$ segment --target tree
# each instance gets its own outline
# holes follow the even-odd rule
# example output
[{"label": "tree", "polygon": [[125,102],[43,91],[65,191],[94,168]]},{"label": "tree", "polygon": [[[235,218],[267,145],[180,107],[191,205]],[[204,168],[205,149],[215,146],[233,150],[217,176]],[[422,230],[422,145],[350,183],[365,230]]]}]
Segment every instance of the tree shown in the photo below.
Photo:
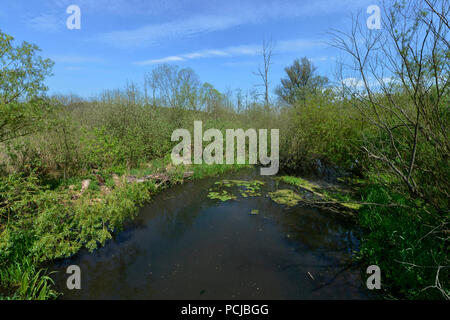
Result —
[{"label": "tree", "polygon": [[271,40],[267,42],[263,41],[261,53],[263,58],[263,64],[264,62],[263,68],[259,67],[257,72],[256,75],[258,75],[261,79],[263,82],[262,86],[263,85],[265,89],[264,96],[264,105],[267,112],[269,108],[269,87],[270,83],[268,79],[268,75],[270,66],[272,64],[271,60],[274,47],[274,45],[272,41]]},{"label": "tree", "polygon": [[193,110],[197,110],[198,105],[198,101],[200,82],[198,77],[194,70],[190,68],[182,68],[178,73],[178,87],[179,89],[177,101],[179,102],[179,105],[186,109]]},{"label": "tree", "polygon": [[341,80],[347,95],[351,96],[364,120],[376,129],[377,135],[373,137],[365,137],[363,148],[374,165],[381,170],[386,170],[398,178],[407,189],[412,197],[421,199],[441,212],[448,210],[449,186],[449,176],[448,165],[450,150],[450,143],[448,135],[449,108],[450,96],[449,91],[450,57],[447,39],[449,30],[445,18],[449,15],[450,8],[444,0],[440,8],[436,5],[438,1],[427,1],[427,6],[421,1],[398,1],[385,4],[381,30],[374,31],[366,29],[356,18],[350,33],[335,31],[333,45],[347,53],[351,59],[342,70]]},{"label": "tree", "polygon": [[222,104],[223,100],[224,99],[222,94],[209,83],[205,82],[202,87],[200,92],[201,102],[205,111],[213,114],[216,116]]},{"label": "tree", "polygon": [[191,68],[185,68],[179,69],[177,65],[162,64],[153,69],[151,73],[145,76],[145,88],[144,93],[147,97],[147,87],[150,87],[152,91],[152,103],[155,107],[156,104],[169,107],[174,107],[197,110],[198,100],[198,94],[200,83],[198,76]]},{"label": "tree", "polygon": [[39,48],[35,45],[25,42],[18,46],[13,45],[14,38],[4,33],[0,29],[0,142],[2,142],[31,133],[37,127],[35,121],[39,120],[42,112],[49,106],[42,95],[47,89],[43,83],[46,77],[51,75],[51,70],[53,66],[53,62],[48,59],[44,59],[37,55]]},{"label": "tree", "polygon": [[315,74],[317,68],[305,57],[300,60],[296,59],[291,66],[284,68],[288,77],[281,79],[281,85],[276,88],[275,92],[282,101],[291,105],[297,101],[301,101],[305,102],[307,94],[315,94],[324,88],[328,82],[327,78]]}]

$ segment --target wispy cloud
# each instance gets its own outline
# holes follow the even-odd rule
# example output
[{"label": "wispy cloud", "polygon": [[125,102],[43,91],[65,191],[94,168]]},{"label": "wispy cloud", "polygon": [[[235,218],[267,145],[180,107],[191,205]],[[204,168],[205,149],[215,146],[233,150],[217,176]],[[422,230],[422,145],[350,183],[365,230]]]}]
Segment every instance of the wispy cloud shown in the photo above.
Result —
[{"label": "wispy cloud", "polygon": [[[376,87],[394,85],[399,83],[400,82],[396,79],[392,77],[385,77],[381,79],[377,79],[371,78],[367,80],[367,85],[370,87]],[[342,80],[342,84],[345,86],[354,88],[358,89],[362,89],[365,88],[365,83],[362,79],[351,77]]]},{"label": "wispy cloud", "polygon": [[[260,54],[261,50],[261,45],[254,44],[250,45],[231,46],[219,49],[211,49],[176,55],[136,62],[136,64],[141,66],[157,64],[178,61],[183,61],[195,59],[221,57],[251,56]],[[295,40],[283,40],[275,44],[274,54],[282,53],[302,51],[323,45],[323,42],[316,40],[293,39]]]},{"label": "wispy cloud", "polygon": [[191,37],[196,34],[205,33],[222,30],[241,24],[243,22],[237,17],[209,16],[195,16],[185,20],[169,22],[165,23],[148,25],[137,29],[104,33],[97,35],[94,39],[101,42],[124,48],[127,47],[142,47],[155,45],[159,44],[162,40],[173,39],[183,37]]},{"label": "wispy cloud", "polygon": [[243,25],[258,24],[278,20],[302,17],[333,12],[345,12],[346,8],[359,4],[367,0],[342,0],[337,4],[330,4],[329,1],[319,0],[312,3],[296,1],[275,1],[257,2],[251,1],[243,3],[241,1],[231,0],[224,3],[217,4],[217,8],[213,7],[209,8],[203,13],[199,13],[192,16],[186,16],[181,14],[179,19],[175,20],[152,24],[145,25],[141,27],[127,30],[117,30],[98,34],[92,38],[93,40],[122,48],[154,46],[171,39],[191,37],[207,33],[224,30]]},{"label": "wispy cloud", "polygon": [[36,30],[46,32],[55,32],[61,29],[61,26],[64,26],[64,20],[59,17],[58,16],[46,13],[47,14],[42,14],[31,18],[27,18],[26,20],[29,26]]},{"label": "wispy cloud", "polygon": [[169,3],[169,1],[163,0],[141,1],[143,0],[40,0],[37,10],[30,11],[23,9],[20,16],[24,24],[38,31],[45,32],[59,32],[65,30],[66,26],[66,20],[68,16],[66,12],[67,7],[71,5],[75,5],[79,6],[83,15],[87,14],[98,15],[102,14],[112,16],[134,16],[138,15],[153,16],[160,14],[166,14],[174,8],[178,8],[181,3]]},{"label": "wispy cloud", "polygon": [[117,15],[144,14],[147,15],[155,15],[168,12],[178,8],[183,5],[183,1],[151,0],[153,1],[141,0],[46,0],[48,7],[59,8],[65,8],[73,4],[77,5],[81,8],[83,12],[90,13],[105,13]]},{"label": "wispy cloud", "polygon": [[173,62],[180,61],[184,61],[185,59],[181,57],[177,56],[170,56],[162,58],[146,61],[140,63],[136,63],[141,65],[154,64],[159,64]]}]

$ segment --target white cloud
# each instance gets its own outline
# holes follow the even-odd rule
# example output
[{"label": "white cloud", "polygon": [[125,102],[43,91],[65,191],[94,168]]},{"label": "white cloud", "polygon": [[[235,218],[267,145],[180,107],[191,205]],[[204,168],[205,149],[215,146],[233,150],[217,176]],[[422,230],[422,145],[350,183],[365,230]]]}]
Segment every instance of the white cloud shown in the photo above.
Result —
[{"label": "white cloud", "polygon": [[342,82],[345,86],[349,87],[362,88],[364,87],[364,82],[363,80],[352,77],[350,77],[342,80]]},{"label": "white cloud", "polygon": [[176,20],[148,24],[138,28],[100,33],[93,37],[93,40],[122,48],[154,46],[171,39],[191,37],[206,33],[225,30],[243,25],[256,24],[277,20],[295,18],[340,12],[349,12],[356,5],[360,5],[366,0],[341,0],[339,4],[330,4],[329,1],[321,0],[310,3],[297,1],[268,1],[264,2],[256,1],[243,2],[234,0],[220,2],[208,7],[203,1],[196,15],[188,15],[196,4],[184,4],[184,11],[179,9],[179,14],[169,15],[180,17]]},{"label": "white cloud", "polygon": [[26,20],[31,27],[39,31],[50,32],[55,32],[61,29],[61,26],[64,26],[64,20],[60,19],[56,16],[51,14],[41,14],[43,15],[36,16],[32,18],[26,19]]},{"label": "white cloud", "polygon": [[[204,58],[223,57],[248,56],[252,56],[260,54],[261,50],[261,45],[251,44],[253,45],[248,45],[232,46],[219,49],[211,49],[194,52],[172,56],[136,62],[139,65],[149,65],[177,61],[181,61]],[[323,44],[323,42],[314,40],[294,39],[296,40],[284,40],[274,44],[274,53],[300,52],[304,50],[319,46]]]},{"label": "white cloud", "polygon": [[326,56],[321,56],[323,57],[313,57],[308,59],[312,62],[321,62],[326,61],[330,59],[333,59]]},{"label": "white cloud", "polygon": [[[120,47],[141,46],[149,46],[157,44],[166,39],[190,36],[208,32],[223,30],[246,24],[255,24],[278,19],[284,19],[335,13],[351,12],[355,7],[364,8],[374,0],[341,0],[337,3],[326,0],[307,1],[289,0],[282,1],[276,0],[249,0],[244,2],[240,0],[215,1],[193,0],[176,0],[172,1],[160,0],[47,0],[42,3],[43,10],[42,14],[35,17],[28,24],[41,31],[55,31],[59,28],[65,28],[65,9],[70,5],[75,4],[79,6],[83,14],[102,14],[112,16],[141,16],[162,18],[167,17],[177,17],[177,20],[159,22],[145,25],[138,28],[99,33],[94,39],[104,43]],[[193,16],[192,12],[197,12]]]},{"label": "white cloud", "polygon": [[166,62],[181,61],[204,58],[221,57],[227,57],[239,55],[255,55],[260,50],[255,46],[239,46],[237,47],[230,47],[219,49],[213,49],[205,50],[183,54],[175,56],[170,56],[162,58],[146,60],[144,61],[136,62],[136,64],[141,65],[148,65],[162,63]]},{"label": "white cloud", "polygon": [[171,56],[167,57],[158,59],[150,60],[139,63],[137,63],[143,65],[150,64],[159,64],[171,62],[180,61],[184,61],[185,59],[181,57],[177,56]]},{"label": "white cloud", "polygon": [[94,39],[99,41],[105,43],[124,48],[133,47],[143,47],[156,45],[164,40],[184,37],[184,38],[193,36],[197,34],[223,30],[239,25],[242,21],[234,17],[210,16],[195,16],[188,19],[158,24],[149,25],[135,29],[122,31],[116,31],[99,34]]},{"label": "white cloud", "polygon": [[81,8],[83,12],[90,13],[105,13],[119,15],[141,14],[152,15],[160,14],[179,7],[183,4],[183,1],[151,0],[153,1],[141,0],[47,0],[47,6],[55,8],[65,8],[73,4],[77,5]]},{"label": "white cloud", "polygon": [[[376,78],[371,78],[367,80],[367,85],[371,88],[379,88],[382,86],[387,86],[394,85],[399,83],[399,81],[392,77],[384,77],[379,80],[375,79]],[[365,84],[363,80],[352,77],[350,77],[342,80],[343,84],[348,87],[352,87],[357,89],[361,89],[365,88]]]}]

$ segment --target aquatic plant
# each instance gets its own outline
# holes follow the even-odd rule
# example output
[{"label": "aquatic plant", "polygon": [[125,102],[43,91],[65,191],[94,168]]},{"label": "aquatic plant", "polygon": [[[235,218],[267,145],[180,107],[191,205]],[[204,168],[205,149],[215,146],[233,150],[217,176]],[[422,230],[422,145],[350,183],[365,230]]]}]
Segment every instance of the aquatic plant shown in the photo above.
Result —
[{"label": "aquatic plant", "polygon": [[264,184],[264,182],[257,180],[223,180],[215,182],[216,188],[235,188],[239,189],[236,192],[245,198],[257,196],[261,196],[260,189]]},{"label": "aquatic plant", "polygon": [[223,192],[209,192],[208,194],[208,198],[213,199],[217,199],[223,202],[229,200],[233,200],[237,198],[233,195],[224,190],[221,191]]},{"label": "aquatic plant", "polygon": [[288,189],[281,189],[274,192],[269,192],[268,194],[271,199],[278,204],[285,205],[289,207],[295,206],[296,205],[301,201],[303,200],[302,196],[301,196],[292,190]]}]

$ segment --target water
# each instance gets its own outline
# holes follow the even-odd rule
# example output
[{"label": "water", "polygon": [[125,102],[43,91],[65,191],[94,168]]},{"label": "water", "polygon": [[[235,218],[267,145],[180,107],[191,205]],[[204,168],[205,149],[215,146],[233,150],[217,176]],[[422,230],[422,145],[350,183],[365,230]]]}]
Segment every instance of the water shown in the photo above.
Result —
[{"label": "water", "polygon": [[[358,249],[357,231],[354,225],[340,219],[331,213],[299,206],[287,209],[278,205],[264,195],[268,191],[276,190],[277,186],[272,178],[259,176],[257,171],[246,170],[214,179],[207,179],[176,186],[155,196],[150,204],[141,209],[139,216],[102,248],[92,253],[82,251],[72,258],[57,262],[52,268],[58,272],[53,276],[63,299],[364,299],[368,298],[359,267],[353,263],[352,256]],[[217,180],[226,178],[239,179],[257,179],[267,182],[262,189],[264,196],[222,202],[207,198],[208,190]],[[82,290],[67,290],[65,269],[73,263],[81,267]],[[253,209],[260,210],[258,215],[250,214]],[[289,188],[285,184],[278,188]]]}]

